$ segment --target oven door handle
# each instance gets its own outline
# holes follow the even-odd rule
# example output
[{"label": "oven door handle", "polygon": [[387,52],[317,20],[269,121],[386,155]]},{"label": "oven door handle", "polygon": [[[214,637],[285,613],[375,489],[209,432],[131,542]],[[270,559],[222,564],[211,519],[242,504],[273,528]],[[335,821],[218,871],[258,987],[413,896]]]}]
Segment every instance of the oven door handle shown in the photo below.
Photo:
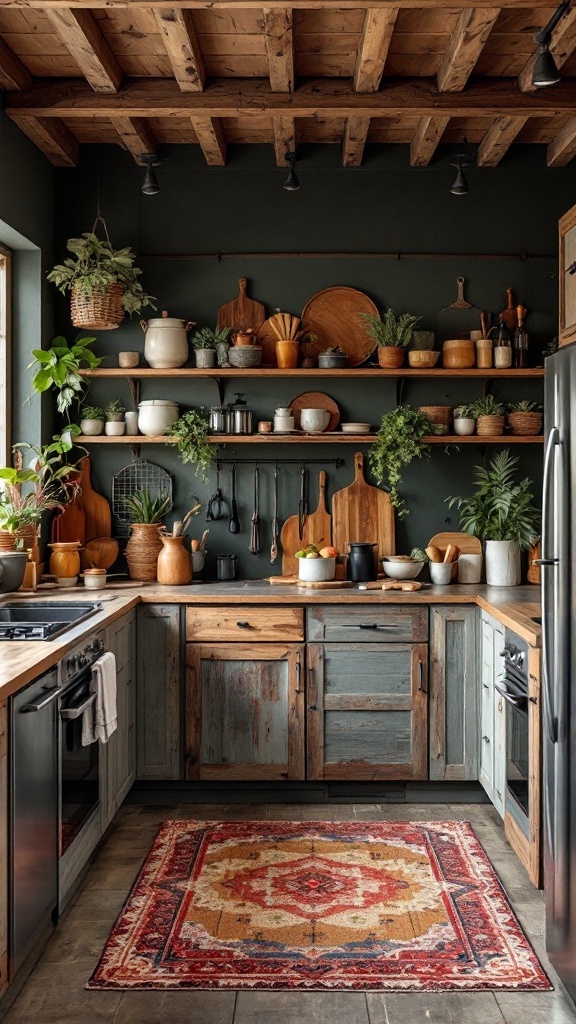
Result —
[{"label": "oven door handle", "polygon": [[73,720],[79,718],[86,710],[90,706],[95,702],[97,694],[93,693],[84,701],[79,705],[61,709],[60,714],[61,719],[66,720]]},{"label": "oven door handle", "polygon": [[494,687],[498,692],[506,701],[519,710],[523,710],[523,703],[528,697],[520,697],[516,699],[507,692],[500,687],[494,682]]},{"label": "oven door handle", "polygon": [[40,711],[54,701],[60,695],[62,688],[60,687],[56,687],[48,690],[43,699],[33,704],[26,704],[20,709],[20,713],[28,713]]}]

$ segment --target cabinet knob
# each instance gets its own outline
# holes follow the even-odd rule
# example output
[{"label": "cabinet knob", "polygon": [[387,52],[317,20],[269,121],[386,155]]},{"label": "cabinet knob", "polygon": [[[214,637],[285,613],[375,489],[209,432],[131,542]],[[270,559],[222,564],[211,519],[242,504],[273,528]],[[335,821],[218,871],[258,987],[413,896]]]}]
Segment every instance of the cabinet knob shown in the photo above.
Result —
[{"label": "cabinet knob", "polygon": [[308,710],[311,711],[316,711],[317,709],[317,705],[315,704],[308,706]]},{"label": "cabinet knob", "polygon": [[241,629],[248,629],[253,628],[249,622],[247,621],[237,621],[237,627]]},{"label": "cabinet knob", "polygon": [[487,743],[490,743],[490,739],[487,735],[483,735],[482,739]]}]

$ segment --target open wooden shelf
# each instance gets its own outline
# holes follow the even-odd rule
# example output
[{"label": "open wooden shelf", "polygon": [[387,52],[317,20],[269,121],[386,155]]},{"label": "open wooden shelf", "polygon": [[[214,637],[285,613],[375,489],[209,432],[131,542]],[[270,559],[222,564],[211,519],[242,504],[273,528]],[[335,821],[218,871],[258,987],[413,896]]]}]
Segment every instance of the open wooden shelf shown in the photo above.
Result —
[{"label": "open wooden shelf", "polygon": [[[370,444],[376,440],[377,434],[350,434],[339,432],[312,435],[308,434],[243,434],[233,435],[221,434],[208,436],[209,442],[216,445],[253,443],[260,444],[328,444]],[[467,436],[449,435],[423,437],[423,442],[431,444],[543,444],[543,436],[521,436],[509,435],[482,436],[476,434]],[[167,436],[126,435],[116,436],[105,435],[89,436],[79,435],[74,442],[79,445],[102,444],[126,444],[131,445],[176,443],[176,438]]]},{"label": "open wooden shelf", "polygon": [[303,369],[255,368],[249,369],[223,368],[199,369],[195,368],[159,369],[140,367],[129,369],[115,367],[81,371],[82,376],[94,378],[131,378],[136,379],[187,378],[239,378],[258,379],[262,377],[271,378],[331,378],[336,379],[371,378],[410,378],[419,379],[448,378],[462,379],[469,378],[485,379],[506,378],[544,378],[544,368],[526,369],[479,369],[459,370],[439,368],[427,369],[400,368],[396,369],[382,369],[378,367],[364,367],[348,369]]}]

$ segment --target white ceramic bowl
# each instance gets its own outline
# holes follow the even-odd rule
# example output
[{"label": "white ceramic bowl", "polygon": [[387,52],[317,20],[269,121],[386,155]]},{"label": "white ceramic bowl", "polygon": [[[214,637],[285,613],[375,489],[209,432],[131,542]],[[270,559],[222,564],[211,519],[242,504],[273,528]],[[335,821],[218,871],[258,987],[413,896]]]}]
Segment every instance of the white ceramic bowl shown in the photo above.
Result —
[{"label": "white ceramic bowl", "polygon": [[179,416],[179,404],[166,400],[150,400],[140,402],[138,408],[138,428],[143,435],[150,436],[162,436],[166,428],[177,420]]},{"label": "white ceramic bowl", "polygon": [[78,576],[68,578],[62,577],[56,577],[56,582],[59,587],[69,587],[76,586],[78,580]]},{"label": "white ceramic bowl", "polygon": [[298,578],[305,581],[316,582],[323,582],[333,580],[335,576],[336,558],[324,558],[320,557],[315,559],[311,558],[301,558],[297,559],[298,565]]},{"label": "white ceramic bowl", "polygon": [[341,424],[341,430],[345,433],[356,433],[360,434],[365,433],[370,433],[371,425],[365,422],[347,422]]},{"label": "white ceramic bowl", "polygon": [[389,577],[400,580],[411,580],[416,578],[422,570],[425,562],[416,560],[406,561],[391,561],[384,559],[382,563],[385,574]]}]

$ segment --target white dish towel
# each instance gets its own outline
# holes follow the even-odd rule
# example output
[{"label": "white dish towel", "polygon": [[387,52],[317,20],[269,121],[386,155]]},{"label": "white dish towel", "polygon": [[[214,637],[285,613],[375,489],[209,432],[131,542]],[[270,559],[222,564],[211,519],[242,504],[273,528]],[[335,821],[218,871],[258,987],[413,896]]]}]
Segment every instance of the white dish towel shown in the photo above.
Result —
[{"label": "white dish towel", "polygon": [[106,652],[92,665],[92,688],[96,695],[96,700],[86,711],[83,716],[82,729],[82,745],[86,746],[97,741],[107,743],[109,738],[117,728],[117,696],[116,663],[115,655],[111,652]]}]

